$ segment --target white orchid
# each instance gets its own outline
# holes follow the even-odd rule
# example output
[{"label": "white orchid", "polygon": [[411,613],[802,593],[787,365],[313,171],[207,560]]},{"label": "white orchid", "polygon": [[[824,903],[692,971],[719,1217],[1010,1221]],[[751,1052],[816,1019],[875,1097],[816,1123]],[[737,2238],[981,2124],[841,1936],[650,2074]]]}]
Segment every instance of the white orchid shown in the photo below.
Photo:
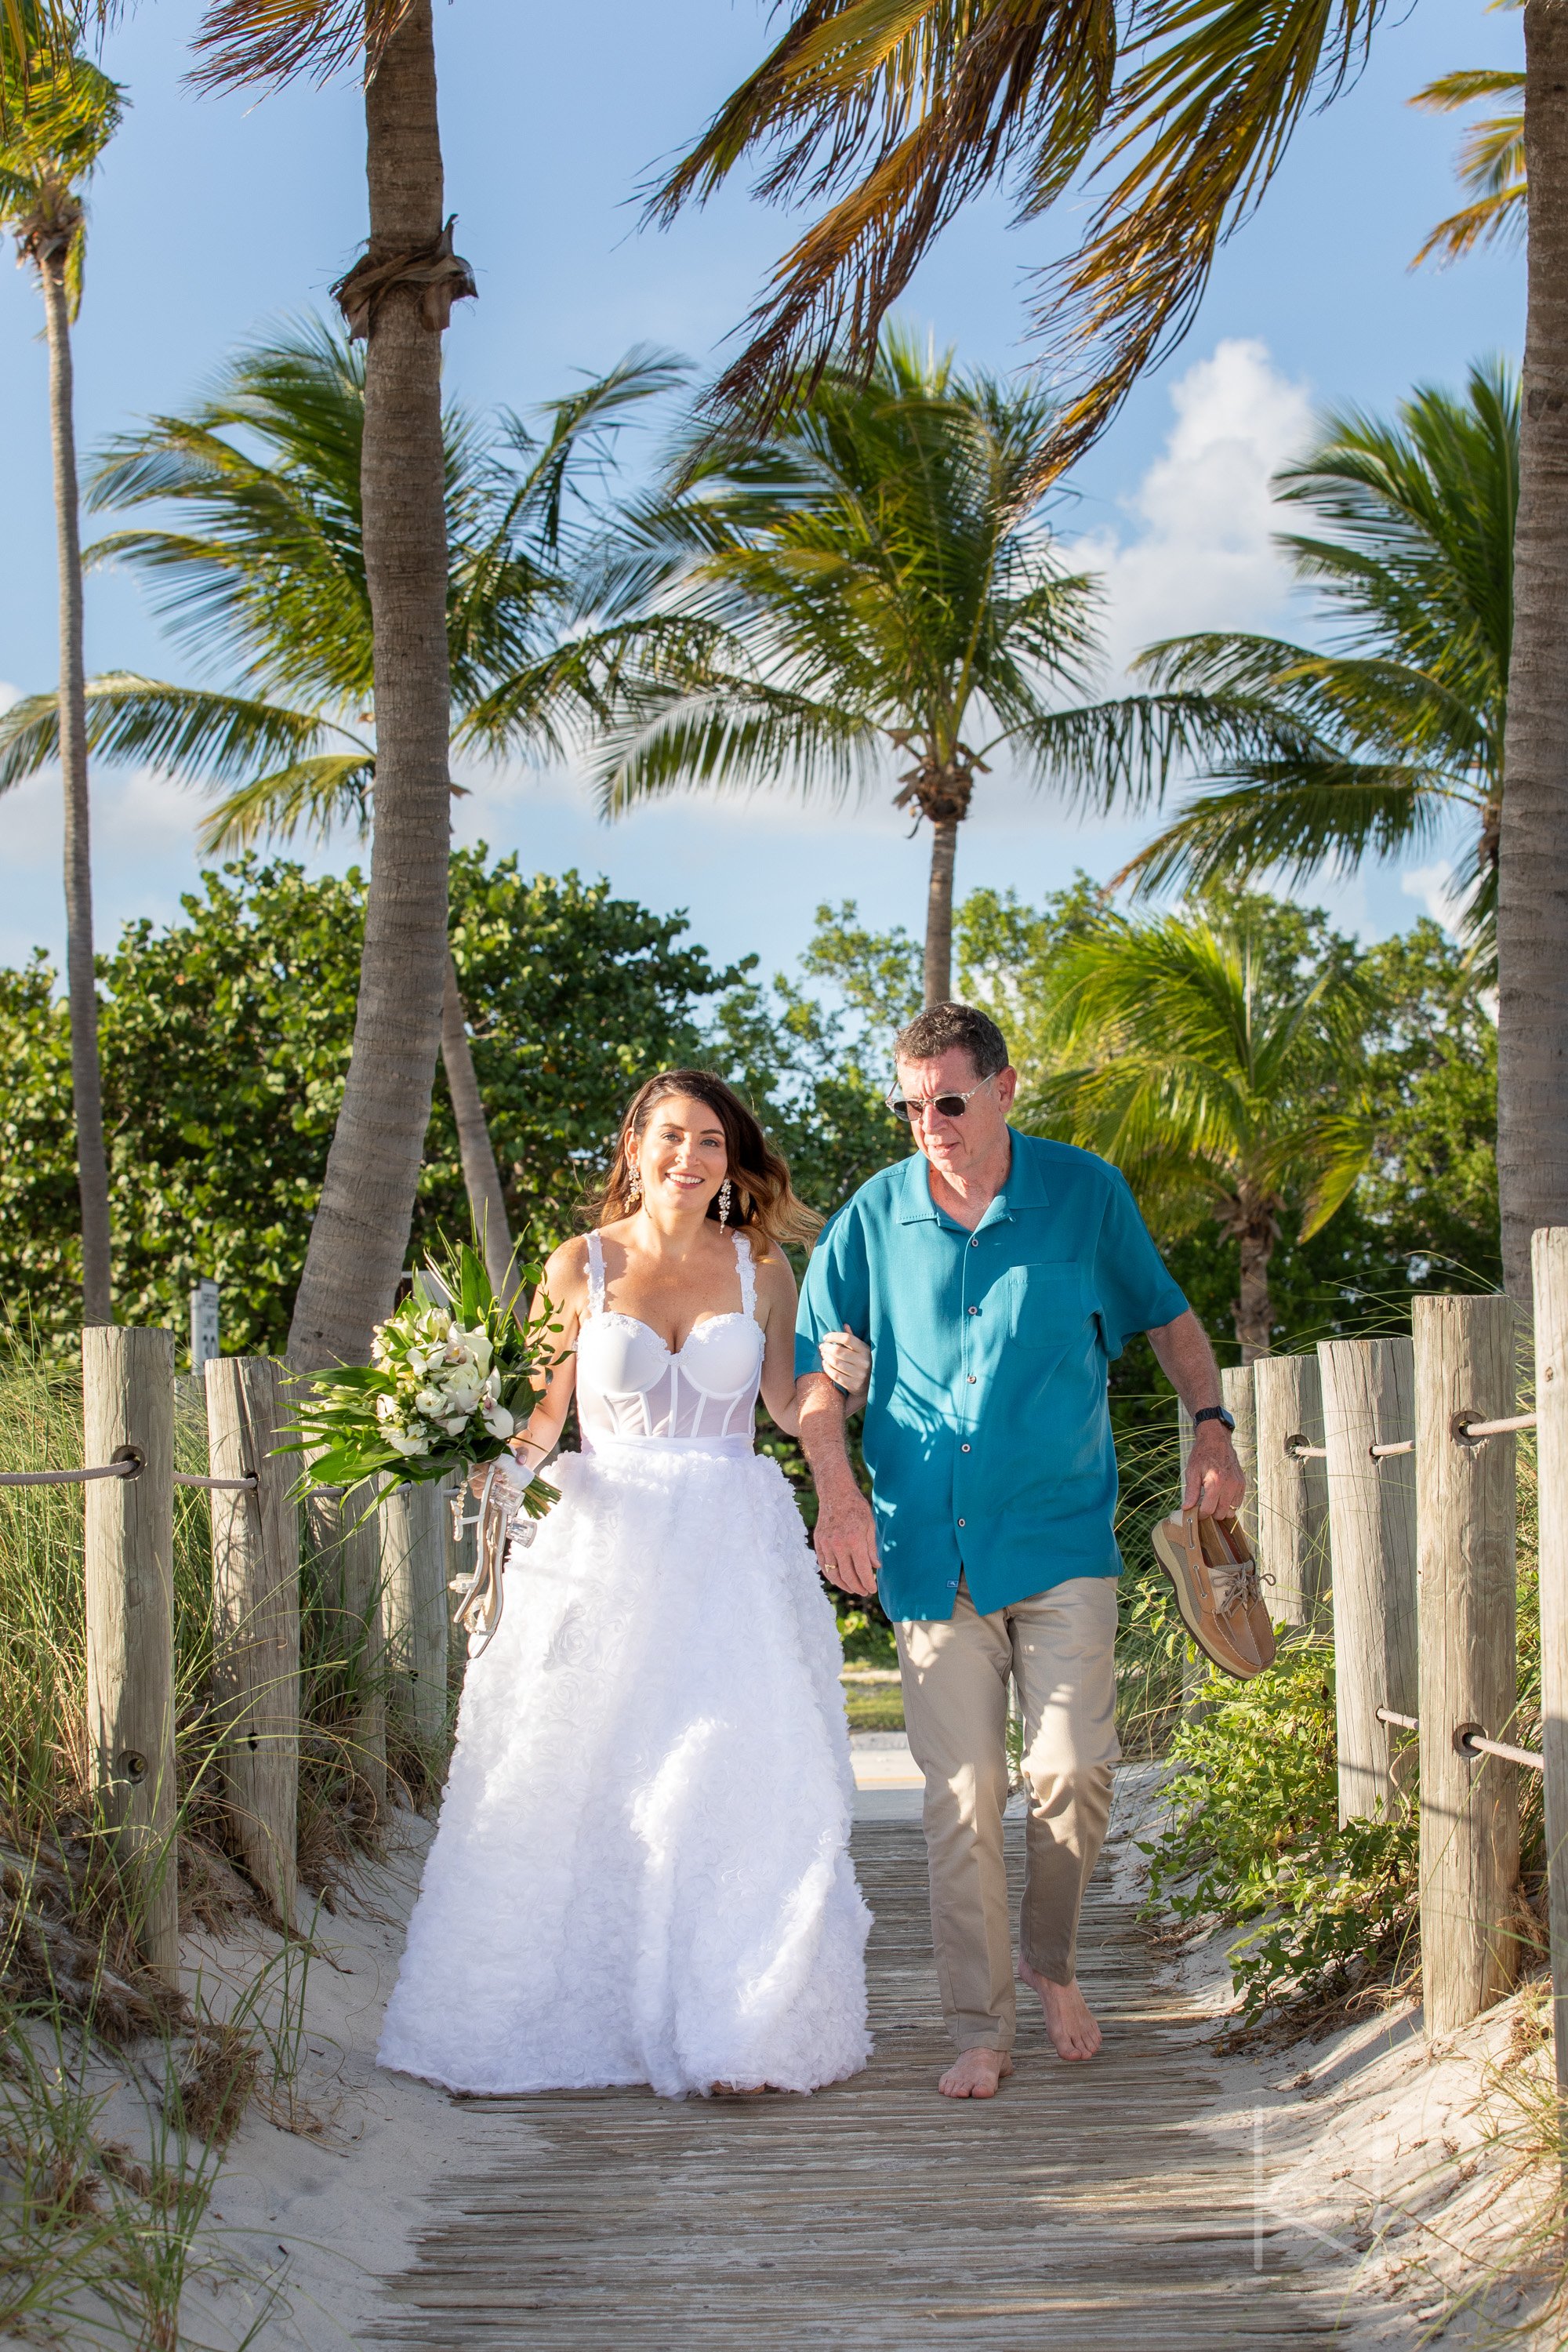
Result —
[{"label": "white orchid", "polygon": [[401,1456],[409,1458],[429,1452],[429,1447],[423,1435],[408,1432],[387,1430],[386,1443]]},{"label": "white orchid", "polygon": [[445,1400],[433,1387],[426,1386],[420,1389],[414,1399],[415,1406],[418,1412],[432,1418],[439,1417],[443,1410]]},{"label": "white orchid", "polygon": [[492,1437],[504,1440],[511,1436],[516,1427],[514,1416],[506,1407],[495,1402],[484,1410],[483,1416],[485,1426]]}]

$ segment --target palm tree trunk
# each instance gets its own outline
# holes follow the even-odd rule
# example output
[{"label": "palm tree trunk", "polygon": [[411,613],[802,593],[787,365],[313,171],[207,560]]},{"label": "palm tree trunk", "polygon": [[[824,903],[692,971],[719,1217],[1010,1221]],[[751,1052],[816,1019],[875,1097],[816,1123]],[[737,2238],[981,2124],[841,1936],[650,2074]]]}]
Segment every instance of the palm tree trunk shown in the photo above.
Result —
[{"label": "palm tree trunk", "polygon": [[923,997],[925,1007],[952,1000],[952,935],[957,818],[946,817],[933,820],[924,958]]},{"label": "palm tree trunk", "polygon": [[1506,729],[1499,880],[1499,1175],[1505,1284],[1517,1301],[1530,1305],[1530,1238],[1536,1226],[1568,1223],[1568,0],[1526,0],[1525,146],[1529,197],[1527,329],[1522,383],[1520,496],[1514,561],[1514,618]]},{"label": "palm tree trunk", "polygon": [[[440,405],[441,333],[424,321],[418,288],[396,284],[379,300],[369,330],[362,470],[363,547],[374,636],[375,824],[353,1056],[290,1328],[289,1359],[300,1370],[366,1360],[374,1323],[389,1310],[406,1253],[440,1034],[447,949],[449,677],[447,634],[447,561]],[[412,0],[366,88],[371,264],[429,247],[442,230],[444,185],[438,127],[431,0]]]},{"label": "palm tree trunk", "polygon": [[1239,1294],[1233,1311],[1236,1332],[1244,1365],[1269,1354],[1273,1318],[1268,1274],[1273,1244],[1274,1225],[1271,1218],[1261,1223],[1251,1221],[1241,1223],[1238,1229],[1239,1255]]},{"label": "palm tree trunk", "polygon": [[503,1191],[468,1038],[465,1009],[453,961],[447,954],[441,1033],[442,1054],[458,1135],[466,1192],[492,1287],[498,1297],[510,1303],[512,1294],[512,1251]]},{"label": "palm tree trunk", "polygon": [[81,1231],[83,1322],[101,1326],[112,1321],[110,1210],[101,1096],[93,935],[89,784],[86,736],[83,606],[67,259],[69,241],[62,238],[57,249],[42,251],[39,260],[50,374],[50,409],[59,591],[59,736],[64,811],[64,876],[67,920],[67,973]]}]

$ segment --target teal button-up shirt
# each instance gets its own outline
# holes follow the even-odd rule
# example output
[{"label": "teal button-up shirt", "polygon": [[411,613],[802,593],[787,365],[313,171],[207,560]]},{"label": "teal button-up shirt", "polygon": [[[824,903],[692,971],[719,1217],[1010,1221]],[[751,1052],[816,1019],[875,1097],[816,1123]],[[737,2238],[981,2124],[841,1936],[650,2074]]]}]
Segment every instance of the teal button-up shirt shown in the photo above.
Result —
[{"label": "teal button-up shirt", "polygon": [[1121,1566],[1112,1530],[1118,1481],[1107,1394],[1107,1366],[1131,1335],[1169,1323],[1186,1309],[1121,1174],[1091,1152],[1014,1132],[1008,1181],[972,1234],[931,1202],[926,1159],[917,1153],[867,1181],[822,1232],[806,1269],[797,1322],[796,1374],[820,1370],[819,1340],[846,1324],[872,1345],[872,1364],[862,1444],[872,1477],[881,1563],[879,1598],[895,1620],[950,1618],[962,1573],[977,1610],[987,1614],[1076,1576],[1114,1576]]}]

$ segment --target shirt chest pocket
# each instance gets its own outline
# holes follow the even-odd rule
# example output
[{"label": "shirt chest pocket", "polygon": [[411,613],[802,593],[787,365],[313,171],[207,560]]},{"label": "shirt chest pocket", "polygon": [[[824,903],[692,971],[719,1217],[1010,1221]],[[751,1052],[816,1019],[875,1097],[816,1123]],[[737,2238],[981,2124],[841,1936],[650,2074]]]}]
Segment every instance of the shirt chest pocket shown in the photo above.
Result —
[{"label": "shirt chest pocket", "polygon": [[1089,1310],[1083,1272],[1075,1260],[1030,1263],[1007,1269],[998,1287],[998,1305],[1004,1314],[1008,1342],[1026,1348],[1064,1349],[1085,1325]]}]

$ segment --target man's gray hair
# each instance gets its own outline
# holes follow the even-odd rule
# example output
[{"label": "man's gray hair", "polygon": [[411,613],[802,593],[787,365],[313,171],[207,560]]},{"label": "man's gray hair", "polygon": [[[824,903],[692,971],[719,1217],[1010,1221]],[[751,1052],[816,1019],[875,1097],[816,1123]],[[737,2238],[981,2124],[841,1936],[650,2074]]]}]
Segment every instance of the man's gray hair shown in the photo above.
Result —
[{"label": "man's gray hair", "polygon": [[984,1013],[962,1003],[949,1002],[928,1006],[900,1032],[894,1043],[894,1063],[935,1059],[952,1048],[962,1048],[970,1059],[977,1080],[983,1080],[1008,1066],[1010,1057],[1006,1042],[998,1026]]}]

